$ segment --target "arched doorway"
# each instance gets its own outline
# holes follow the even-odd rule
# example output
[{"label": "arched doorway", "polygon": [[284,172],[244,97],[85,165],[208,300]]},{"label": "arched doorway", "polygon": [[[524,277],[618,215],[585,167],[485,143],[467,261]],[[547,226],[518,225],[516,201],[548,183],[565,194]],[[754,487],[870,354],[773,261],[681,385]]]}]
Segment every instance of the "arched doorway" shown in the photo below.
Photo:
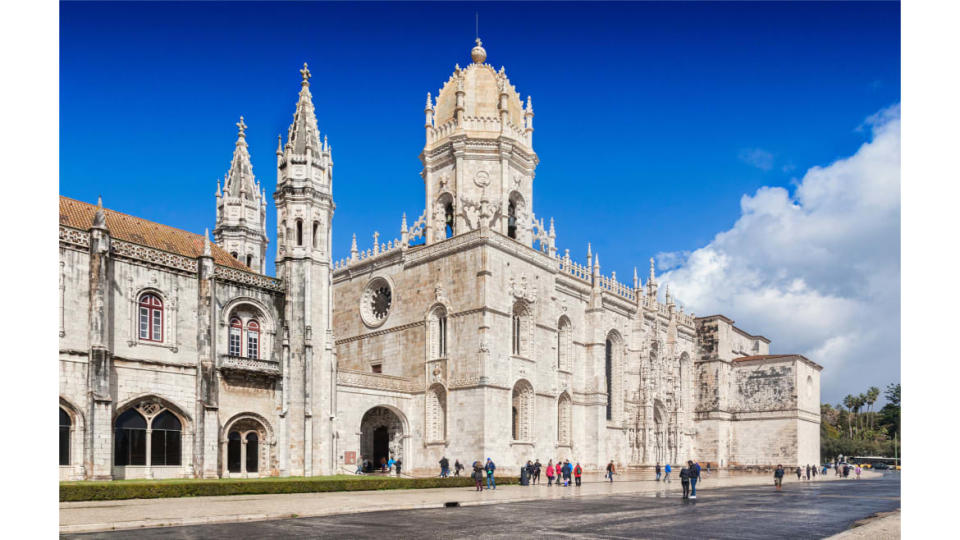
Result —
[{"label": "arched doorway", "polygon": [[361,421],[361,459],[368,459],[375,467],[379,467],[382,462],[387,461],[392,457],[396,459],[403,459],[404,422],[398,413],[384,406],[376,406],[365,413]]},{"label": "arched doorway", "polygon": [[253,413],[241,413],[227,422],[223,432],[224,433],[222,462],[224,467],[221,474],[225,477],[262,477],[276,474],[270,451],[272,435],[269,427],[263,418]]}]

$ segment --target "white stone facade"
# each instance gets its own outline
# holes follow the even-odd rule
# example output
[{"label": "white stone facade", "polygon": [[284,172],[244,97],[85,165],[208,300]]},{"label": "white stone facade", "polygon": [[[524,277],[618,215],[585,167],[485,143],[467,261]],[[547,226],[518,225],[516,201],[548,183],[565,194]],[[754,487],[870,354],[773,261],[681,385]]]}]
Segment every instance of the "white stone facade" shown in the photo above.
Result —
[{"label": "white stone facade", "polygon": [[[819,366],[798,355],[769,355],[769,340],[743,332],[724,316],[696,317],[659,292],[652,264],[645,285],[635,273],[631,285],[601,273],[599,255],[588,252],[584,265],[557,251],[555,224],[534,216],[532,186],[538,160],[532,144],[533,110],[500,71],[487,64],[479,39],[468,68],[457,67],[434,101],[427,97],[424,151],[425,211],[411,226],[402,218],[400,237],[361,252],[354,238],[349,259],[331,263],[332,149],[319,135],[306,65],[288,141],[277,148],[277,279],[263,275],[265,197],[250,169],[243,120],[230,171],[217,195],[216,244],[180,230],[138,241],[133,225],[163,227],[105,210],[62,198],[60,240],[60,406],[70,420],[61,479],[313,475],[352,470],[360,458],[400,457],[409,473],[430,474],[443,456],[467,463],[490,456],[507,471],[529,459],[572,459],[590,469],[612,460],[622,467],[696,459],[718,466],[816,463],[819,459]],[[175,417],[179,432],[161,425],[165,410]],[[64,204],[85,216],[65,218]]]}]

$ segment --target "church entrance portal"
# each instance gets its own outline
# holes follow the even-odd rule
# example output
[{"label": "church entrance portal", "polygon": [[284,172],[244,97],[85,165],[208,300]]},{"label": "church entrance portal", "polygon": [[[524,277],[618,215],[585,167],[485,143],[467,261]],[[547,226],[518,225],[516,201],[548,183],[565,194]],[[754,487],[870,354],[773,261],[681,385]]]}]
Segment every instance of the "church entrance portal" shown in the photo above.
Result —
[{"label": "church entrance portal", "polygon": [[388,429],[384,426],[373,429],[373,451],[374,463],[378,464],[382,463],[384,459],[389,461],[389,445],[390,439]]},{"label": "church entrance portal", "polygon": [[379,406],[371,409],[364,414],[361,424],[360,450],[363,458],[370,459],[374,467],[381,467],[382,460],[387,461],[391,458],[403,460],[403,423],[398,414],[385,407]]}]

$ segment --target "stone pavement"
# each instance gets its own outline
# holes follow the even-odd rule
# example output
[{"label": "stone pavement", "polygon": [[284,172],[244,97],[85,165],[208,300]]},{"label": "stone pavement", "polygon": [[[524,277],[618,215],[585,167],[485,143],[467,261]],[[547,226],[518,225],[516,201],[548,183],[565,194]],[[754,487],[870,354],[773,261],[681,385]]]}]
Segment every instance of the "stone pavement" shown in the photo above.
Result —
[{"label": "stone pavement", "polygon": [[[461,506],[485,505],[534,500],[554,500],[567,498],[652,492],[679,493],[681,489],[678,478],[669,484],[651,480],[648,475],[619,475],[612,484],[596,475],[588,476],[580,488],[548,487],[544,484],[529,487],[503,486],[495,490],[478,492],[471,488],[444,488],[350,492],[202,497],[110,501],[60,502],[60,534],[71,533],[270,520],[297,517],[309,517],[391,510],[442,508],[448,503],[457,503]],[[698,491],[722,487],[772,485],[772,474],[714,475],[698,483]],[[814,482],[837,481],[835,476],[828,475]],[[880,473],[864,472],[864,479],[879,477]],[[787,475],[785,485],[798,482],[795,476]],[[858,482],[850,478],[846,482]]]},{"label": "stone pavement", "polygon": [[880,515],[860,522],[853,528],[828,538],[827,540],[857,540],[861,539],[880,540],[898,540],[901,536],[901,513],[899,509],[898,510]]}]

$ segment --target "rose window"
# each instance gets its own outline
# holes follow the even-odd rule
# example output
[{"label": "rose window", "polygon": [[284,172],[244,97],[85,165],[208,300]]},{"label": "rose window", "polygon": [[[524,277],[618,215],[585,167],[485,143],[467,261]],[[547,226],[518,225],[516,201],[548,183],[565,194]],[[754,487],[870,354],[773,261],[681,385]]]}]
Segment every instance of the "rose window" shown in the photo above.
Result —
[{"label": "rose window", "polygon": [[374,278],[366,287],[361,299],[360,312],[362,320],[367,326],[374,327],[381,325],[388,318],[392,304],[392,291],[389,283],[383,278]]}]

